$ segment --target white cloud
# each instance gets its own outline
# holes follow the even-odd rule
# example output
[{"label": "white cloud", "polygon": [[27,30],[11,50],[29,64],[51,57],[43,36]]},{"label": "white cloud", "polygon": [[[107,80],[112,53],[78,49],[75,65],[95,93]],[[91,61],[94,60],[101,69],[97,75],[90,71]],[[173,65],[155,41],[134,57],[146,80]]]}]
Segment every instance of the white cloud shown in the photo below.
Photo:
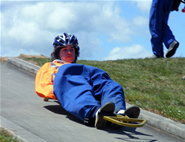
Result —
[{"label": "white cloud", "polygon": [[145,12],[149,12],[151,5],[152,0],[132,0],[133,2],[137,4],[137,6],[141,11]]},{"label": "white cloud", "polygon": [[142,45],[134,44],[136,45],[133,45],[129,47],[117,47],[111,50],[107,57],[104,58],[104,60],[112,60],[123,59],[136,58],[134,59],[139,58],[144,58],[151,55],[151,53],[147,51],[146,50]]},{"label": "white cloud", "polygon": [[80,57],[89,59],[94,56],[97,52],[101,50],[99,36],[106,34],[107,40],[116,42],[118,41],[127,42],[131,40],[132,30],[129,25],[125,18],[120,16],[120,8],[113,2],[13,2],[8,6],[6,2],[2,2],[1,6],[3,10],[1,12],[1,19],[2,27],[1,36],[2,42],[1,47],[2,45],[1,56],[16,53],[11,56],[17,56],[22,53],[18,53],[17,51],[26,51],[32,53],[31,50],[38,54],[43,54],[49,57],[53,48],[52,44],[55,35],[65,32],[69,32],[76,35],[80,41],[81,53]]},{"label": "white cloud", "polygon": [[[101,55],[98,59],[102,59],[102,52],[109,52],[111,47],[116,47],[118,43],[124,43],[143,44],[141,43],[133,43],[140,40],[134,40],[134,38],[146,37],[146,33],[149,33],[147,24],[148,17],[143,17],[143,15],[135,15],[135,12],[132,10],[128,12],[124,9],[122,9],[118,2],[114,1],[84,2],[85,1],[75,2],[35,2],[9,2],[9,6],[5,1],[1,5],[2,9],[1,14],[1,37],[2,41],[1,46],[2,47],[1,54],[3,56],[7,55],[12,56],[18,56],[22,52],[39,55],[42,54],[49,56],[53,49],[52,43],[55,36],[64,32],[69,32],[76,35],[79,41],[81,50],[80,51],[80,59],[97,59],[97,55]],[[124,48],[127,53],[122,55],[118,56],[117,52],[113,50],[116,53],[111,53],[106,58],[110,59],[135,57],[137,58],[141,51],[144,51],[144,47],[140,47],[135,45],[131,47],[118,48],[121,53]],[[147,8],[143,1],[134,1],[138,8],[144,11],[150,8],[149,4]],[[130,51],[129,48],[134,49],[136,53],[134,51]],[[127,13],[131,14],[133,16],[129,16]],[[102,43],[106,43],[106,47]]]},{"label": "white cloud", "polygon": [[149,22],[148,18],[140,16],[136,16],[138,17],[133,18],[133,24],[137,26],[146,26],[147,25],[148,27],[148,20]]}]

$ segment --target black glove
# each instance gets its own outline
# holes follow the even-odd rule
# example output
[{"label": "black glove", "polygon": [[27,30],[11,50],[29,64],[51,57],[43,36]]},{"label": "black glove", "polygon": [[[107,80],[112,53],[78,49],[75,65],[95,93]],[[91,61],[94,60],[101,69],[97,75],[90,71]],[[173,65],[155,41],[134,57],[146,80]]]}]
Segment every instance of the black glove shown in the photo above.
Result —
[{"label": "black glove", "polygon": [[180,4],[182,1],[180,0],[173,0],[173,5],[171,11],[175,11],[173,10],[178,11],[179,9],[178,8]]}]

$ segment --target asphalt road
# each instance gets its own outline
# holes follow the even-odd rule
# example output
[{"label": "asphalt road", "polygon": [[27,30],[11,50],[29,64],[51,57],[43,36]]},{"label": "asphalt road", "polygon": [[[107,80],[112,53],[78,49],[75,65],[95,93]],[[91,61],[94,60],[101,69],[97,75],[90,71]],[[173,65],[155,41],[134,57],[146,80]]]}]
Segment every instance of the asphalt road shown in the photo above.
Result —
[{"label": "asphalt road", "polygon": [[45,102],[41,98],[37,96],[34,89],[35,87],[35,75],[29,73],[10,64],[6,63],[0,63],[1,67],[1,81],[0,85],[1,91],[1,126],[5,127],[12,131],[17,135],[27,141],[32,142],[88,142],[86,141],[93,142],[183,142],[185,141],[158,129],[152,127],[146,124],[145,126],[137,129],[124,127],[119,130],[114,130],[110,128],[106,128],[103,130],[99,130],[93,127],[86,126],[79,120],[65,111],[57,102],[52,100]]}]

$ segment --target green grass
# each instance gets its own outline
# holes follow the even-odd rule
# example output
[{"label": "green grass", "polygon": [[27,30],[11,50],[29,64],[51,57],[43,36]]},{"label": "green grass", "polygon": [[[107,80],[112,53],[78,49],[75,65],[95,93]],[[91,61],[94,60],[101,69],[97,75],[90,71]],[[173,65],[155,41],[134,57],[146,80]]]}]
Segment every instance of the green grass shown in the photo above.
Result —
[{"label": "green grass", "polygon": [[16,139],[18,138],[16,138],[5,131],[6,130],[0,129],[0,142],[20,142]]},{"label": "green grass", "polygon": [[[159,114],[165,117],[170,118],[183,124],[185,124],[185,80],[182,79],[183,76],[185,76],[185,58],[170,58],[168,59],[165,58],[161,59],[129,59],[125,60],[105,61],[98,61],[80,60],[76,63],[83,64],[97,67],[104,70],[109,74],[112,79],[121,84],[124,90],[126,102],[137,105],[143,109]],[[28,58],[23,59],[26,60],[38,62],[41,67],[46,61],[47,63],[51,59]]]}]

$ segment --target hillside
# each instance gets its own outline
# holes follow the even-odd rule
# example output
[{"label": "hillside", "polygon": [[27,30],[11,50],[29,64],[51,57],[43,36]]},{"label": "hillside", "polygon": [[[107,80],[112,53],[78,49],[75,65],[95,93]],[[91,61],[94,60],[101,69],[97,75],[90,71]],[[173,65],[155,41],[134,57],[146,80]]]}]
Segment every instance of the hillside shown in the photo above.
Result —
[{"label": "hillside", "polygon": [[[89,65],[94,66],[100,68],[104,70],[109,74],[112,79],[121,84],[124,90],[125,96],[126,101],[131,104],[135,104],[144,109],[161,115],[172,119],[181,123],[185,124],[185,58],[171,58],[167,59],[165,58],[163,59],[129,59],[125,60],[105,61],[98,61],[80,60],[76,63]],[[24,55],[17,57],[23,59],[38,65],[41,66],[46,62],[50,61],[50,59],[44,56],[29,56]]]}]

